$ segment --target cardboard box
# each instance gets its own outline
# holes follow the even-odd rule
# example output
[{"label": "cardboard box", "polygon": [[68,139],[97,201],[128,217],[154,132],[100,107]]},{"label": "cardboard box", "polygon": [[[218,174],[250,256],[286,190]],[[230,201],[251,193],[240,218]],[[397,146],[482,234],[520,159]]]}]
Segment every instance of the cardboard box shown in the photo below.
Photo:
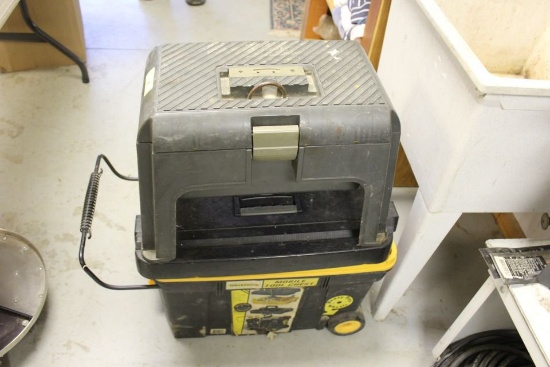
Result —
[{"label": "cardboard box", "polygon": [[[80,6],[78,0],[27,0],[29,11],[33,20],[36,25],[85,61],[86,56],[84,36]],[[46,43],[39,43],[4,41],[0,41],[0,71],[6,72],[71,65],[75,63],[51,45]],[[20,8],[16,7],[0,31],[5,32],[17,32],[32,33],[26,25],[22,17]]]}]

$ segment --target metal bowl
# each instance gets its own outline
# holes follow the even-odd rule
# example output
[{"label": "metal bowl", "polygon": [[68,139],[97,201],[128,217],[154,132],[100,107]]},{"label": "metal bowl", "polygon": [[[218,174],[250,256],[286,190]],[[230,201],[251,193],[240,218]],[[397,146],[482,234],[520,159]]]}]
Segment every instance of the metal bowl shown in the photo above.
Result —
[{"label": "metal bowl", "polygon": [[38,251],[27,239],[15,233],[0,228],[0,357],[4,356],[11,349],[25,336],[36,321],[44,306],[47,294],[45,265]]}]

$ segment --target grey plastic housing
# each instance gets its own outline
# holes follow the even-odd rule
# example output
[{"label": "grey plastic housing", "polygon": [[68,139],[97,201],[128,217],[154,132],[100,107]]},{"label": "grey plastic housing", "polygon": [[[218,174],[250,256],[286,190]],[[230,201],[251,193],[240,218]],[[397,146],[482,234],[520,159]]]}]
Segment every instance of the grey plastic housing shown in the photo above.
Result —
[{"label": "grey plastic housing", "polygon": [[550,266],[547,265],[541,272],[538,276],[537,278],[539,283],[545,286],[550,289]]},{"label": "grey plastic housing", "polygon": [[[155,48],[149,56],[146,66],[137,143],[141,210],[142,244],[141,254],[149,262],[164,262],[176,258],[176,203],[179,197],[204,197],[346,189],[360,185],[364,190],[364,202],[358,246],[378,246],[386,239],[385,231],[400,135],[399,121],[364,51],[356,41],[259,41],[249,42],[168,44]],[[298,125],[299,134],[296,159],[255,160],[252,132],[255,126],[285,126]],[[242,93],[266,81],[281,85],[288,94],[285,99],[276,91],[270,94],[260,90],[250,98]],[[227,79],[239,67],[260,71],[257,76]],[[303,75],[290,75],[288,66],[298,68]]]}]

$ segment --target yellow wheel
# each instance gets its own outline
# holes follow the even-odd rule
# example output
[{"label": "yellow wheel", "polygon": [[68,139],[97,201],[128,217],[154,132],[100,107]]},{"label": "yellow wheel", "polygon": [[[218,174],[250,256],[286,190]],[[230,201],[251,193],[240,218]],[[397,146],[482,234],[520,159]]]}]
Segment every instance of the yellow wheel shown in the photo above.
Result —
[{"label": "yellow wheel", "polygon": [[336,334],[343,335],[348,335],[356,332],[360,330],[363,326],[363,325],[360,321],[356,320],[349,320],[351,321],[346,321],[339,324],[335,326],[334,331]]},{"label": "yellow wheel", "polygon": [[341,313],[331,317],[328,322],[327,326],[330,332],[336,335],[340,336],[344,336],[351,335],[358,332],[364,328],[365,324],[365,320],[362,311],[353,311],[351,312],[347,312]]}]

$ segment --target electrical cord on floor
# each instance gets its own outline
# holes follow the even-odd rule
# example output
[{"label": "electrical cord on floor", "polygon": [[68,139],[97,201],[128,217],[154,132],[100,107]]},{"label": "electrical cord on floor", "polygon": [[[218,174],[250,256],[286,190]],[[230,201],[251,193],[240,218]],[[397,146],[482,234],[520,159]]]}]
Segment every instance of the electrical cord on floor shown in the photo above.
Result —
[{"label": "electrical cord on floor", "polygon": [[91,174],[84,202],[80,229],[81,233],[81,238],[79,250],[79,261],[82,268],[97,284],[108,289],[115,290],[134,290],[153,289],[158,288],[158,284],[128,285],[112,285],[101,280],[88,266],[85,261],[84,250],[85,252],[86,239],[91,239],[91,229],[97,198],[99,187],[99,181],[102,174],[100,167],[102,159],[117,177],[129,181],[138,181],[138,177],[125,176],[119,173],[104,155],[98,155],[94,170]]},{"label": "electrical cord on floor", "polygon": [[521,338],[516,330],[493,330],[474,334],[451,344],[442,354],[432,367],[536,367],[530,356]]}]

